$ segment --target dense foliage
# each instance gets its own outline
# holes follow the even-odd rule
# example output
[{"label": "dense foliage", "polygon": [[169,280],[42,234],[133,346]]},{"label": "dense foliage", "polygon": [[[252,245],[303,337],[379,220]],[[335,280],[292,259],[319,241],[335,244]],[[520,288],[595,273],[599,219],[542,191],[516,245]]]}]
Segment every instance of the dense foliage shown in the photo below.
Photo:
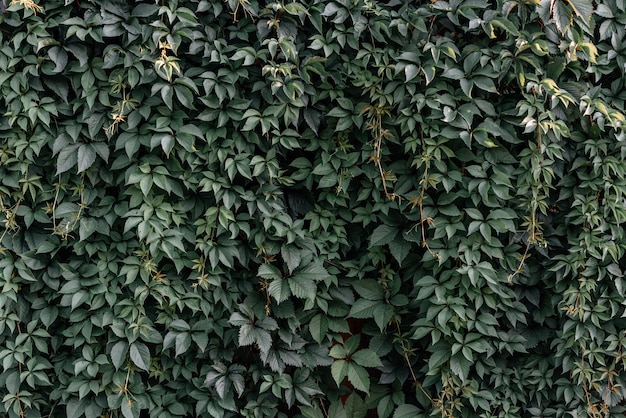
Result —
[{"label": "dense foliage", "polygon": [[431,1],[317,0],[179,0],[134,2],[117,0],[7,0],[0,8],[0,203],[2,218],[0,258],[0,415],[11,417],[336,417],[596,417],[623,414],[626,391],[625,243],[626,144],[625,137],[626,5],[624,0],[435,0]]}]

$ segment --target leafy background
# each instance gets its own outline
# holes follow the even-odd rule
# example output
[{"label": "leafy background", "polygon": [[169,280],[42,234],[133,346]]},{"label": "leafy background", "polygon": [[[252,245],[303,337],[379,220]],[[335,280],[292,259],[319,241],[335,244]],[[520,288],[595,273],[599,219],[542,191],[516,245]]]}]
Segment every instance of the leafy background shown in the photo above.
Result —
[{"label": "leafy background", "polygon": [[419,2],[357,0],[264,2],[255,0],[127,2],[108,0],[3,0],[0,9],[0,207],[2,211],[0,321],[0,413],[9,417],[370,417],[514,417],[619,416],[624,413],[626,341],[624,311],[625,132],[626,6],[623,0],[440,0]]}]

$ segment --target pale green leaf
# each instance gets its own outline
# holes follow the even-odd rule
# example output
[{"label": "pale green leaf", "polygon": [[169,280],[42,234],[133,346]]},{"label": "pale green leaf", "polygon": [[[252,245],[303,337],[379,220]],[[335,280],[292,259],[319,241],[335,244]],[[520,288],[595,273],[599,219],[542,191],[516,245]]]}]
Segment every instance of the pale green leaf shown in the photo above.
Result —
[{"label": "pale green leaf", "polygon": [[347,369],[347,376],[350,383],[357,389],[365,393],[369,393],[370,385],[370,378],[368,373],[366,369],[359,365],[349,361]]},{"label": "pale green leaf", "polygon": [[130,358],[133,363],[138,367],[143,370],[148,371],[149,367],[150,357],[150,353],[148,347],[144,344],[140,342],[136,342],[130,345]]},{"label": "pale green leaf", "polygon": [[351,360],[361,366],[366,367],[382,367],[382,363],[379,357],[374,350],[370,349],[362,349],[358,351],[351,355]]},{"label": "pale green leaf", "polygon": [[331,374],[337,386],[340,386],[345,378],[347,377],[348,371],[348,367],[349,365],[347,361],[342,359],[334,361],[331,366]]},{"label": "pale green leaf", "polygon": [[129,346],[127,341],[121,340],[116,343],[112,346],[110,356],[113,364],[116,370],[118,370],[126,359],[126,355],[128,351]]}]

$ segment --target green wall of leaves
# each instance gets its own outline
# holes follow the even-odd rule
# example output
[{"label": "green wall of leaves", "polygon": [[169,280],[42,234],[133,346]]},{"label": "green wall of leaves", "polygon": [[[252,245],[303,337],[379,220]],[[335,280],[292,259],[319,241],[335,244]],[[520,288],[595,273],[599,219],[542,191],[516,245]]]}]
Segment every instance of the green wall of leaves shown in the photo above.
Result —
[{"label": "green wall of leaves", "polygon": [[626,10],[625,0],[458,0],[442,1],[307,0],[268,2],[253,0],[118,1],[112,0],[3,0],[0,4],[0,287],[0,415],[10,417],[347,417],[606,417],[624,414],[626,350],[625,288],[626,154],[625,124]]}]

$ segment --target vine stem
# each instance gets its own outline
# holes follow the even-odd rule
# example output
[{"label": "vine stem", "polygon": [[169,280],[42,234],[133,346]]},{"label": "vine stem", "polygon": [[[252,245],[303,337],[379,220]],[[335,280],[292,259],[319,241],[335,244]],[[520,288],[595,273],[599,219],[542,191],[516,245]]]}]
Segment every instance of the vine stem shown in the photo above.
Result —
[{"label": "vine stem", "polygon": [[[20,392],[18,387],[18,390],[16,396],[16,400],[18,404],[18,406],[20,418],[24,418],[25,414],[22,405],[19,395]],[[21,377],[22,371],[22,363],[18,361],[18,370]],[[17,323],[17,327],[18,335],[22,334],[21,328],[19,323]]]},{"label": "vine stem", "polygon": [[81,175],[81,183],[79,187],[79,192],[80,200],[79,209],[75,217],[74,221],[71,225],[69,229],[70,231],[74,229],[78,223],[81,217],[83,212],[87,207],[85,200],[84,187],[85,187],[84,182],[84,175],[85,174]]},{"label": "vine stem", "polygon": [[393,201],[398,196],[389,193],[386,183],[386,178],[385,171],[382,166],[381,160],[382,148],[382,141],[384,136],[384,132],[382,128],[382,116],[380,112],[376,112],[375,117],[374,115],[375,120],[373,128],[375,132],[375,144],[374,142],[375,157],[374,159],[377,165],[381,179],[384,192],[385,196],[389,199]]},{"label": "vine stem", "polygon": [[[536,184],[540,181],[536,178],[532,190],[532,199],[530,205],[530,215],[527,222],[528,226],[527,231],[529,235],[528,236],[526,247],[519,264],[516,270],[508,276],[508,281],[510,285],[514,277],[520,274],[523,270],[526,260],[529,256],[530,247],[534,244],[545,245],[542,234],[541,227],[537,218],[537,212],[539,205],[540,198],[539,196],[541,184]],[[534,160],[540,169],[544,160],[542,151],[543,145],[541,130],[537,129],[537,147],[534,153],[534,158],[531,167],[534,167]],[[544,191],[547,186],[543,185]]]},{"label": "vine stem", "polygon": [[424,216],[423,206],[423,202],[425,197],[426,188],[428,187],[428,176],[429,172],[430,164],[429,160],[425,160],[425,170],[421,182],[420,180],[421,185],[420,196],[417,203],[418,203],[420,215],[420,222],[422,241],[422,246],[426,248],[431,255],[436,259],[439,257],[430,247],[426,238],[426,228],[425,223],[429,223],[429,219]]},{"label": "vine stem", "polygon": [[415,386],[427,397],[433,406],[435,406],[436,402],[426,391],[420,383],[417,378],[413,368],[410,361],[409,354],[410,351],[408,347],[405,346],[404,342],[401,338],[401,332],[400,325],[398,319],[394,316],[393,320],[396,327],[397,334],[400,339],[400,343],[405,361],[408,367],[413,381]]},{"label": "vine stem", "polygon": [[322,412],[325,418],[329,418],[329,416],[324,404],[322,400],[320,398],[319,403],[322,410]]},{"label": "vine stem", "polygon": [[519,264],[517,268],[513,273],[508,276],[508,283],[511,284],[514,277],[521,273],[523,270],[525,264],[525,260],[528,258],[528,254],[530,247],[530,242],[528,242],[526,246],[525,250],[522,256]]},{"label": "vine stem", "polygon": [[[585,395],[587,406],[593,417],[596,418],[598,415],[597,408],[591,401],[591,396],[589,392],[586,379],[583,379],[583,388]],[[585,353],[583,348],[581,355],[581,370],[583,366],[584,368],[585,360]]]},{"label": "vine stem", "polygon": [[[5,214],[5,227],[3,232],[0,236],[0,244],[3,240],[9,230],[16,231],[18,228],[15,223],[15,217],[18,209],[22,202],[21,197],[12,208],[8,208],[4,207],[4,206],[0,200],[0,208]],[[1,244],[0,246],[0,250],[2,249]],[[1,250],[0,254],[2,254]]]},{"label": "vine stem", "polygon": [[377,166],[381,180],[385,197],[393,201],[401,197],[395,193],[390,193],[387,187],[386,182],[388,174],[384,169],[381,162],[382,150],[382,142],[384,138],[390,134],[390,132],[382,128],[382,116],[389,111],[384,107],[377,107],[370,105],[364,109],[362,113],[367,113],[370,119],[367,125],[369,130],[373,133],[374,139],[374,145],[373,143],[374,153],[370,156],[370,161],[374,161]]},{"label": "vine stem", "polygon": [[60,191],[62,186],[61,185],[60,180],[56,185],[55,197],[51,208],[52,216],[53,228],[53,232],[56,232],[57,228],[56,221],[56,208]]}]

